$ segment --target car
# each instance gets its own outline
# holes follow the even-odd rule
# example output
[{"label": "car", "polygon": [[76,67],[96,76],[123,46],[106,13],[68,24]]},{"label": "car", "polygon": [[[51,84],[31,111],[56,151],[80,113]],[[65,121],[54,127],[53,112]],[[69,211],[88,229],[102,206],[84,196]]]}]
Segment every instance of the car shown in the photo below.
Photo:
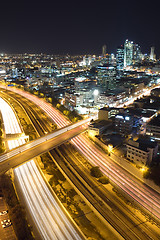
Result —
[{"label": "car", "polygon": [[1,225],[3,226],[1,227],[5,228],[11,226],[13,224],[10,222],[8,222]]},{"label": "car", "polygon": [[8,210],[7,210],[0,212],[0,215],[6,215],[8,212]]},{"label": "car", "polygon": [[11,220],[9,219],[4,219],[6,220],[2,220],[1,223],[2,224],[11,222]]}]

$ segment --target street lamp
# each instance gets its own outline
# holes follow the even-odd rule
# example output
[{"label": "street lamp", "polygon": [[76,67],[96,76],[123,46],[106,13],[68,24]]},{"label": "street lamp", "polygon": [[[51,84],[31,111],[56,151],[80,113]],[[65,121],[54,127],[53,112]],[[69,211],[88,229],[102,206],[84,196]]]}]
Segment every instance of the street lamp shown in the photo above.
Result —
[{"label": "street lamp", "polygon": [[98,89],[95,89],[93,93],[94,97],[94,103],[97,104],[98,97],[99,93]]},{"label": "street lamp", "polygon": [[113,149],[113,145],[112,144],[108,144],[108,152],[110,156],[110,152],[111,153]]},{"label": "street lamp", "polygon": [[144,166],[139,170],[143,173],[148,171],[148,168],[145,166]]},{"label": "street lamp", "polygon": [[96,88],[93,93],[95,97],[96,96],[100,93],[99,92]]}]

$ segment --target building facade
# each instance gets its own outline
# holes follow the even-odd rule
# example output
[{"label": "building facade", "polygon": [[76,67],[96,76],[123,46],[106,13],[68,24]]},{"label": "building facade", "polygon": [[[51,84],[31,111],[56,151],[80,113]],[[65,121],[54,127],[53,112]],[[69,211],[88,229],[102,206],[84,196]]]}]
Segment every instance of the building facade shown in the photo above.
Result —
[{"label": "building facade", "polygon": [[116,58],[117,70],[123,70],[124,66],[124,48],[125,47],[121,46],[117,48],[116,54]]},{"label": "building facade", "polygon": [[114,66],[110,65],[106,65],[108,64],[102,66],[98,66],[97,71],[98,69],[98,75],[97,73],[98,80],[98,84],[100,87],[104,87],[107,90],[114,89],[116,84],[116,70]]},{"label": "building facade", "polygon": [[160,141],[160,116],[159,116],[155,118],[154,118],[147,124],[146,129],[146,135],[150,136],[151,138],[157,140],[155,141]]},{"label": "building facade", "polygon": [[158,146],[157,142],[153,142],[149,140],[142,140],[140,139],[136,141],[130,140],[129,139],[127,146],[126,144],[127,150],[127,159],[134,162],[135,163],[139,166],[150,165],[150,164],[152,161],[157,155],[158,150]]},{"label": "building facade", "polygon": [[130,134],[132,132],[134,124],[134,117],[128,114],[120,113],[122,114],[117,114],[115,117],[115,127],[116,131],[120,132],[118,133],[126,134]]},{"label": "building facade", "polygon": [[128,39],[127,39],[124,44],[124,67],[128,66],[132,64],[133,56],[133,44],[134,46],[133,41],[128,41]]},{"label": "building facade", "polygon": [[98,119],[101,120],[108,120],[114,117],[115,117],[115,115],[119,113],[119,109],[117,108],[113,108],[105,107],[100,109],[99,110],[98,115]]}]

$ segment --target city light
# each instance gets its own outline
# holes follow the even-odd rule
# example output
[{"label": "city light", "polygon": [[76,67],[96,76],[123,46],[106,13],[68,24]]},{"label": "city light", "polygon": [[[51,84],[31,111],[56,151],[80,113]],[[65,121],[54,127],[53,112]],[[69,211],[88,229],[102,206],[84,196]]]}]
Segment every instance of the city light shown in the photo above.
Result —
[{"label": "city light", "polygon": [[95,95],[93,96],[98,96],[99,92],[96,88],[93,93]]},{"label": "city light", "polygon": [[112,144],[108,144],[108,152],[111,153],[113,149],[113,145]]},{"label": "city light", "polygon": [[140,171],[144,173],[145,172],[147,172],[149,168],[145,166],[144,165],[141,169],[140,167]]},{"label": "city light", "polygon": [[[54,234],[54,229],[51,224],[56,224],[58,230],[57,235],[60,239],[72,239],[77,238],[74,228],[67,220],[63,214],[59,224],[58,215],[50,214],[57,210],[51,200],[48,200],[48,195],[54,200],[41,178],[39,170],[33,161],[23,165],[25,159],[29,156],[33,157],[41,153],[44,147],[46,151],[55,146],[52,142],[62,144],[61,136],[66,141],[70,141],[79,152],[83,155],[90,165],[98,167],[104,176],[109,178],[116,188],[122,192],[136,203],[136,201],[141,209],[159,220],[160,216],[160,196],[152,188],[151,179],[146,181],[146,185],[142,184],[147,171],[158,158],[159,153],[158,146],[160,130],[160,109],[160,69],[159,60],[155,53],[157,49],[153,46],[148,46],[151,52],[143,53],[140,45],[128,39],[115,48],[114,54],[108,52],[108,44],[103,46],[100,53],[96,55],[88,54],[80,55],[28,54],[0,54],[0,75],[1,87],[5,90],[1,91],[0,106],[2,118],[5,124],[2,133],[6,139],[7,150],[15,149],[0,155],[0,161],[7,171],[11,167],[11,160],[21,158],[21,166],[13,170],[20,186],[30,213],[35,211],[31,208],[35,204],[36,210],[32,217],[44,239],[49,237],[44,234],[49,234],[52,238]],[[26,144],[30,136],[26,136],[20,123],[29,124],[23,115],[18,121],[20,107],[13,108],[12,99],[15,93],[18,102],[19,94],[36,104],[38,119],[35,114],[35,131],[39,131],[37,125],[44,121],[41,126],[43,135]],[[137,237],[141,238],[141,224],[136,228],[132,227],[132,223],[136,225],[142,219],[137,217],[134,223],[134,216],[129,214],[130,208],[126,209],[121,217],[130,223],[125,225],[126,229],[130,228]],[[84,177],[85,187],[90,178]],[[28,133],[30,126],[23,129]],[[34,114],[34,107],[29,110]],[[73,130],[76,137],[70,134]],[[93,197],[96,192],[93,186]],[[84,198],[89,202],[87,194]],[[77,184],[78,192],[81,186]],[[134,239],[134,235],[127,237]],[[46,112],[43,118],[42,111]],[[48,127],[52,128],[51,134]],[[128,217],[124,218],[127,211]],[[43,184],[44,188],[38,188]],[[54,130],[55,126],[60,129]],[[59,204],[56,203],[60,212]],[[155,190],[159,189],[154,185]],[[14,168],[15,161],[12,162]],[[99,198],[104,198],[99,194]],[[72,185],[76,184],[73,180]],[[77,172],[79,166],[77,163]],[[136,179],[140,178],[141,182]]]}]

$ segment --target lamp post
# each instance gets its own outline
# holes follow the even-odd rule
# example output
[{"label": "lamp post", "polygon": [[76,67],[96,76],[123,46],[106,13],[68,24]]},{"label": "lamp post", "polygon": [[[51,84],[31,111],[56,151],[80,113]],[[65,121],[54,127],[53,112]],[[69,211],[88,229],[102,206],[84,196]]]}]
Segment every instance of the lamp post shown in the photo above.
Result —
[{"label": "lamp post", "polygon": [[93,93],[94,97],[94,103],[97,104],[97,103],[99,92],[96,88]]},{"label": "lamp post", "polygon": [[111,153],[113,149],[113,145],[112,144],[108,144],[108,152],[110,157],[110,153]]}]

